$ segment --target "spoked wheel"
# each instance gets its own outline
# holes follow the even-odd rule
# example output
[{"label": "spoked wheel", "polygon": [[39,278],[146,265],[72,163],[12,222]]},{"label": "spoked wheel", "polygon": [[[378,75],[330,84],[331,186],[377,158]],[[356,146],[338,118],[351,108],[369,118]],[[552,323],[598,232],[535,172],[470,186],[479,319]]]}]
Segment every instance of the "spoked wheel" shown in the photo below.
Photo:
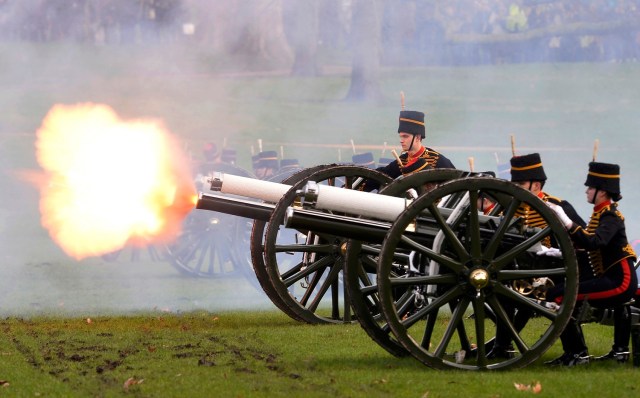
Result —
[{"label": "spoked wheel", "polygon": [[[570,319],[575,304],[577,291],[577,262],[569,236],[553,212],[537,197],[511,183],[494,179],[473,177],[448,182],[418,198],[401,214],[386,235],[378,265],[378,292],[381,310],[395,337],[410,354],[426,365],[437,369],[494,370],[522,367],[538,359],[556,340]],[[544,290],[528,296],[517,287],[523,280],[534,285],[544,283],[565,283],[565,294],[563,303],[553,309],[544,300]],[[496,334],[496,324],[503,327],[514,347],[511,358],[487,358],[489,343]],[[524,229],[521,219],[514,217],[519,206],[528,206],[537,211],[548,226],[543,229]],[[399,253],[408,253],[418,259],[415,263],[429,266],[408,275],[394,276],[394,262]],[[477,202],[480,194],[487,194],[499,201],[503,209],[499,218],[479,215]],[[437,203],[452,196],[461,197],[468,203],[456,212],[439,211]],[[562,259],[536,255],[540,245],[547,245],[551,239],[563,254]],[[529,315],[525,324],[515,324],[510,307]]]},{"label": "spoked wheel", "polygon": [[[247,219],[217,212],[193,210],[183,222],[182,232],[175,242],[167,246],[171,264],[183,274],[196,277],[215,278],[230,276],[242,276],[255,285],[255,276],[252,269],[249,255],[250,251],[248,233]],[[254,178],[252,174],[231,164],[221,163],[216,166],[215,172],[222,172],[240,176]],[[202,187],[203,191],[209,188]]]},{"label": "spoked wheel", "polygon": [[[381,243],[369,243],[350,239],[347,244],[345,278],[354,313],[362,327],[373,340],[390,353],[396,356],[408,356],[407,350],[394,338],[392,333],[380,311],[376,277],[376,270],[381,248]],[[462,177],[466,173],[460,170],[444,169],[435,169],[422,171],[405,177],[400,177],[381,189],[379,194],[401,197],[407,195],[407,191],[413,189],[417,193],[441,183]],[[401,277],[411,272],[408,254],[399,254],[393,264],[393,268],[391,272],[394,277]]]},{"label": "spoked wheel", "polygon": [[[264,254],[264,245],[265,231],[268,223],[261,220],[254,220],[251,227],[250,246],[251,261],[255,275],[260,286],[275,306],[298,321],[303,320],[292,313],[273,287],[266,269]],[[284,174],[279,174],[270,179],[274,182],[290,185],[308,181],[309,176],[318,171],[331,167],[327,165],[318,166]],[[290,236],[290,240],[294,241],[296,230],[288,230],[287,232]]]},{"label": "spoked wheel", "polygon": [[343,282],[344,254],[346,240],[333,235],[316,233],[312,231],[291,229],[283,227],[286,212],[296,199],[296,191],[300,189],[309,181],[350,189],[357,189],[367,180],[373,180],[383,186],[392,181],[388,176],[377,171],[357,166],[331,166],[319,171],[296,183],[277,204],[268,224],[264,240],[264,252],[266,269],[271,285],[287,308],[285,312],[295,319],[301,319],[309,323],[340,323],[352,321],[349,298],[345,298],[346,290]]},{"label": "spoked wheel", "polygon": [[132,243],[119,250],[102,255],[101,258],[108,262],[162,262],[167,261],[168,256],[164,247],[148,243],[136,244]]}]

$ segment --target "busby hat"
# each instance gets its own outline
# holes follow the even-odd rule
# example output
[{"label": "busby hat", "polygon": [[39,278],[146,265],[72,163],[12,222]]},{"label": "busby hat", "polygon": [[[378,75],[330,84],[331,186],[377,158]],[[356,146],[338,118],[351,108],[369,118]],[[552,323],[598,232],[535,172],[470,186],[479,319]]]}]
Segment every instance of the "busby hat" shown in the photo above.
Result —
[{"label": "busby hat", "polygon": [[378,161],[378,165],[379,167],[383,167],[388,165],[391,163],[396,161],[396,160],[392,158],[388,158],[381,157]]},{"label": "busby hat", "polygon": [[370,168],[374,168],[375,164],[374,158],[372,153],[370,152],[365,152],[367,153],[355,154],[352,157],[352,162],[356,165]]},{"label": "busby hat", "polygon": [[235,149],[223,149],[221,156],[221,160],[222,162],[231,163],[235,163],[237,159],[237,154]]},{"label": "busby hat", "polygon": [[259,154],[255,154],[257,155],[253,155],[251,159],[252,159],[252,165],[254,169],[258,167],[260,159],[260,158]]},{"label": "busby hat", "polygon": [[402,175],[406,175],[430,168],[430,167],[426,159],[422,158],[419,157],[406,164],[406,165],[401,168]]},{"label": "busby hat", "polygon": [[616,164],[612,164],[596,162],[590,162],[587,178],[585,182],[585,186],[597,188],[597,189],[608,192],[614,201],[619,201],[622,197],[620,194],[620,167]]},{"label": "busby hat", "polygon": [[298,159],[290,158],[285,158],[280,161],[280,167],[283,168],[299,168],[300,166]]},{"label": "busby hat", "polygon": [[400,112],[399,118],[399,122],[398,133],[406,133],[414,135],[419,135],[423,138],[425,138],[425,132],[424,113],[417,111],[406,111],[404,110]]},{"label": "busby hat", "polygon": [[263,151],[258,154],[257,168],[271,168],[275,169],[279,168],[278,156],[276,151]]},{"label": "busby hat", "polygon": [[510,161],[511,165],[511,182],[532,181],[546,181],[547,177],[544,170],[539,153],[533,153],[526,155],[512,157]]}]

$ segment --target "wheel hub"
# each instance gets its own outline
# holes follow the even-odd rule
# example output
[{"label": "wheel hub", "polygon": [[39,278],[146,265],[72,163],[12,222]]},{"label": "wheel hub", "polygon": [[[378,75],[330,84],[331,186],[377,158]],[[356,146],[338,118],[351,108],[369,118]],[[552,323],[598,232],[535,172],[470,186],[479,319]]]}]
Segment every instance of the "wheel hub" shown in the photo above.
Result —
[{"label": "wheel hub", "polygon": [[472,271],[469,276],[469,280],[472,286],[473,286],[478,290],[483,288],[487,286],[489,282],[489,274],[486,269],[478,268]]}]

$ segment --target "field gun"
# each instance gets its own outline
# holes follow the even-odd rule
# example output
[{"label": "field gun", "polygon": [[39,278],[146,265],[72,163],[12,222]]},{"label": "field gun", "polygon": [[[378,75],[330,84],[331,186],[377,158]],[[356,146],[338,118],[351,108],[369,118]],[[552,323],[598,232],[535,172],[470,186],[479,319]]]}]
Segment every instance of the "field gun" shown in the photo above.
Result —
[{"label": "field gun", "polygon": [[[333,170],[322,179],[311,173],[291,186],[278,202],[235,208],[256,217],[252,238],[256,236],[255,226],[271,214],[258,239],[252,241],[252,257],[263,261],[271,290],[279,295],[280,302],[303,321],[347,322],[355,318],[375,341],[394,355],[411,355],[432,368],[499,369],[524,366],[539,358],[556,340],[571,316],[577,290],[577,265],[571,242],[555,215],[535,196],[509,182],[456,170],[428,170],[389,182],[377,194],[354,191],[346,192],[345,188],[359,188],[354,177],[349,184],[336,176],[345,166],[336,166],[339,170]],[[567,296],[561,305],[549,309],[543,295],[532,297],[515,288],[514,282],[542,280],[565,283]],[[514,347],[510,358],[488,358],[497,321],[507,325]],[[549,226],[536,230],[526,229],[515,215],[521,205],[537,210]],[[492,214],[482,215],[476,201],[485,194],[500,204]],[[562,253],[562,259],[537,254],[538,249],[551,238]],[[531,319],[524,325],[514,324],[513,310],[532,313]],[[202,208],[209,208],[216,199],[201,194]],[[418,193],[409,200],[405,197],[412,189]],[[371,210],[377,207],[386,210],[379,214]],[[397,208],[395,213],[386,211],[387,207]],[[337,201],[324,200],[334,194]],[[329,180],[328,187],[316,185]],[[350,302],[354,313],[347,307]]]}]

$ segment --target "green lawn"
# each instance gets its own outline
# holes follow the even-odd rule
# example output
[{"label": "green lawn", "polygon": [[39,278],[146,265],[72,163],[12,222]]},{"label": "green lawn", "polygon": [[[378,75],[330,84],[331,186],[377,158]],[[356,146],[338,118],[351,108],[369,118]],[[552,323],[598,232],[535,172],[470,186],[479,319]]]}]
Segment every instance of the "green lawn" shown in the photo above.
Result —
[{"label": "green lawn", "polygon": [[[637,370],[628,364],[594,363],[579,368],[565,369],[549,368],[539,363],[559,353],[553,349],[538,362],[524,369],[502,372],[433,371],[412,359],[393,357],[371,342],[358,325],[334,325],[314,326],[299,324],[276,312],[206,312],[198,311],[179,315],[156,312],[126,317],[61,318],[41,317],[30,319],[11,318],[1,321],[0,354],[0,379],[9,384],[0,390],[8,396],[99,396],[174,397],[182,396],[205,397],[213,396],[234,397],[292,397],[360,396],[453,397],[457,396],[498,397],[529,396],[530,392],[516,390],[514,383],[529,385],[539,382],[542,387],[541,396],[554,397],[633,396],[637,394]],[[587,325],[587,334],[593,349],[604,351],[608,348],[599,335],[610,333],[612,329],[596,325]]]}]

